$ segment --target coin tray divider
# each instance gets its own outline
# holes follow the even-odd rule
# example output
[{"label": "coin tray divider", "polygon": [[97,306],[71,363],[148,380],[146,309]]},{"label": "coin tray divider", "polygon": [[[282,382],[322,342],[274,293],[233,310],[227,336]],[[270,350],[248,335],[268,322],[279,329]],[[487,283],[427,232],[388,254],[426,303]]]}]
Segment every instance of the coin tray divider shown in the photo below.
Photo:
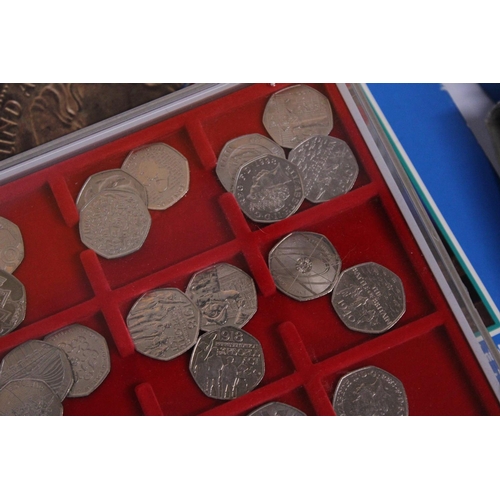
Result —
[{"label": "coin tray divider", "polygon": [[[19,225],[25,241],[25,259],[14,275],[25,284],[27,292],[27,317],[17,330],[0,338],[0,357],[28,339],[38,339],[71,323],[81,323],[101,333],[107,340],[111,357],[111,373],[91,396],[64,400],[64,410],[66,415],[244,415],[273,399],[293,405],[309,415],[335,415],[331,400],[339,379],[348,372],[371,364],[385,369],[401,380],[408,394],[410,414],[500,414],[499,405],[436,281],[395,202],[335,84],[311,85],[330,99],[335,120],[331,135],[348,142],[360,166],[360,173],[352,191],[320,205],[305,201],[296,213],[287,219],[271,224],[252,223],[241,211],[233,195],[224,191],[215,173],[217,158],[227,141],[252,132],[268,136],[261,119],[268,97],[289,84],[259,85],[248,87],[148,127],[0,187],[0,215]],[[260,385],[248,394],[228,402],[205,397],[192,378],[188,368],[191,351],[167,362],[153,360],[136,352],[125,322],[129,309],[144,292],[158,288],[174,287],[184,290],[193,273],[218,262],[227,262],[247,272],[256,282],[259,309],[244,329],[261,341],[267,371]],[[113,261],[102,258],[81,243],[78,226],[79,216],[75,200],[87,177],[99,171],[119,168],[132,148],[163,141],[187,157],[190,167],[190,190],[179,202],[165,211],[151,211],[152,227],[143,247],[136,253]],[[292,231],[312,231],[326,235],[340,254],[343,269],[372,260],[389,268],[402,279],[407,299],[407,312],[387,334],[371,335],[348,330],[334,312],[329,295],[307,302],[297,302],[278,291],[266,263],[270,249]]]}]

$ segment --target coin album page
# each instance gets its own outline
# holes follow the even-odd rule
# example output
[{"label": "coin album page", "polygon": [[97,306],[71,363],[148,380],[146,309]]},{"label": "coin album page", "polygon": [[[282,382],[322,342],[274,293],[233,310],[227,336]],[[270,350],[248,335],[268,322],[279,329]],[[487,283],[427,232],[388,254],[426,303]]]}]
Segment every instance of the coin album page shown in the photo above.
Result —
[{"label": "coin album page", "polygon": [[[25,320],[12,332],[0,338],[0,358],[27,340],[42,340],[49,334],[76,323],[102,334],[109,348],[111,368],[104,382],[88,397],[65,399],[64,415],[247,415],[271,401],[289,405],[309,416],[336,414],[331,403],[338,383],[348,373],[370,366],[389,372],[401,382],[406,392],[409,415],[498,415],[500,406],[414,237],[402,215],[336,85],[332,84],[310,84],[331,103],[334,125],[329,135],[347,142],[360,168],[352,190],[323,203],[304,201],[293,215],[274,223],[253,222],[242,211],[233,193],[227,192],[216,175],[217,159],[227,142],[249,133],[270,137],[263,124],[263,112],[271,95],[291,85],[256,84],[239,90],[114,141],[0,186],[0,215],[18,225],[24,240],[24,260],[13,275],[25,285],[27,306]],[[128,313],[144,293],[161,288],[176,288],[184,292],[196,272],[223,262],[246,272],[255,282],[258,310],[242,328],[261,343],[265,367],[263,378],[252,391],[229,401],[208,397],[199,388],[189,370],[192,349],[169,361],[154,359],[137,352],[126,322]],[[168,144],[187,159],[189,166],[189,191],[167,210],[149,210],[152,222],[148,235],[139,251],[114,259],[106,259],[81,243],[76,198],[90,175],[109,169],[119,169],[133,149],[158,142]],[[402,280],[407,309],[397,323],[385,333],[371,334],[347,329],[332,306],[331,293],[307,301],[297,301],[278,290],[267,263],[271,250],[291,232],[313,232],[327,237],[340,257],[342,271],[370,261],[385,267]]]}]

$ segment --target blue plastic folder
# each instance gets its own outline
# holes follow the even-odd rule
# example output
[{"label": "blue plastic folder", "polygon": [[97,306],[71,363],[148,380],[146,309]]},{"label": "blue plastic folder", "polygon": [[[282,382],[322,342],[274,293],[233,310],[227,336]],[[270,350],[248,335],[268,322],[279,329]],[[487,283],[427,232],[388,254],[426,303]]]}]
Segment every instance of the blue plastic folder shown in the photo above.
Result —
[{"label": "blue plastic folder", "polygon": [[[489,329],[498,346],[500,341],[500,180],[487,157],[450,96],[439,84],[368,84],[369,89],[393,131],[417,172],[415,184],[443,237],[450,245],[454,254],[471,281],[492,319]],[[437,214],[432,209],[424,191],[420,189],[418,176],[437,206]]]}]

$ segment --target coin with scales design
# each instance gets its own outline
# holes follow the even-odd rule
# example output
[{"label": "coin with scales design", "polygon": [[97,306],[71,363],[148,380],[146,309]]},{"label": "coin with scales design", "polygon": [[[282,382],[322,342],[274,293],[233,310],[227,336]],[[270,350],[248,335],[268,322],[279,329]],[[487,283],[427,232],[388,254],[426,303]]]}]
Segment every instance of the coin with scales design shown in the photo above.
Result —
[{"label": "coin with scales design", "polygon": [[333,128],[333,117],[330,102],[325,96],[313,88],[306,85],[296,85],[274,93],[270,98],[264,111],[263,122],[266,129],[275,142],[286,148],[293,148],[312,136],[329,134]]},{"label": "coin with scales design", "polygon": [[341,260],[337,252],[329,240],[323,235],[311,232],[294,232],[282,239],[271,251],[268,258],[270,271],[278,289],[295,300],[304,301],[315,299],[329,293],[333,288],[338,278],[341,267]]},{"label": "coin with scales design", "polygon": [[379,368],[372,366],[368,366],[349,373],[342,377],[337,385],[333,399],[333,408],[337,415],[344,416],[408,416],[408,402],[403,383],[393,375]]},{"label": "coin with scales design", "polygon": [[0,391],[0,416],[62,416],[63,412],[63,407],[58,397],[50,387],[43,380],[29,379],[24,379],[20,380],[14,380],[5,385]]},{"label": "coin with scales design", "polygon": [[93,330],[82,325],[76,324],[68,326],[45,337],[44,341],[63,350],[66,354],[70,363],[74,377],[74,382],[68,394],[68,397],[82,397],[87,396],[94,392],[104,380],[110,372],[110,358],[108,346],[104,337]]},{"label": "coin with scales design", "polygon": [[231,326],[227,326],[204,334],[200,336],[192,354],[189,367],[191,373],[196,383],[206,396],[217,399],[227,400],[239,397],[253,390],[263,378],[265,369],[264,356],[260,342],[247,332]]},{"label": "coin with scales design", "polygon": [[198,338],[200,323],[200,312],[192,300],[179,290],[174,288],[168,288],[149,291],[139,298],[130,311],[126,321],[136,349],[140,353],[152,358],[167,361],[175,358],[193,347]]},{"label": "coin with scales design", "polygon": [[385,332],[394,326],[402,316],[406,309],[405,293],[401,279],[390,270],[376,263],[370,262],[355,266],[343,271],[335,288],[332,295],[332,304],[336,312],[345,325],[351,330],[374,334],[379,334]]},{"label": "coin with scales design", "polygon": [[18,226],[7,219],[0,217],[0,269],[11,274],[15,271],[22,261],[24,257],[24,245],[21,232]]}]

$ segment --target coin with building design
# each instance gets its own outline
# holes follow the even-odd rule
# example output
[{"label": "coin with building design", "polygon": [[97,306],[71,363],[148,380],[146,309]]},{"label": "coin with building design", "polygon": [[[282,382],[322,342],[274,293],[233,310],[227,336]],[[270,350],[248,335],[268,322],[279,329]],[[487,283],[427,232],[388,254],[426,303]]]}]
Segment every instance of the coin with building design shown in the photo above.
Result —
[{"label": "coin with building design", "polygon": [[201,314],[201,330],[208,331],[225,326],[232,326],[241,327],[247,323],[257,311],[257,295],[253,279],[240,269],[227,263],[220,263],[204,269],[194,274],[187,287],[186,294],[196,305],[199,309]]},{"label": "coin with building design", "polygon": [[342,273],[332,295],[332,305],[342,321],[351,330],[375,334],[383,333],[393,327],[403,315],[406,309],[405,293],[401,279],[394,273],[380,264],[368,262],[350,268]]},{"label": "coin with building design", "polygon": [[262,380],[265,369],[264,356],[260,342],[250,334],[240,329],[231,326],[227,326],[201,335],[192,354],[189,367],[191,373],[196,383],[206,396],[216,399],[228,400],[237,398],[253,390]]}]

